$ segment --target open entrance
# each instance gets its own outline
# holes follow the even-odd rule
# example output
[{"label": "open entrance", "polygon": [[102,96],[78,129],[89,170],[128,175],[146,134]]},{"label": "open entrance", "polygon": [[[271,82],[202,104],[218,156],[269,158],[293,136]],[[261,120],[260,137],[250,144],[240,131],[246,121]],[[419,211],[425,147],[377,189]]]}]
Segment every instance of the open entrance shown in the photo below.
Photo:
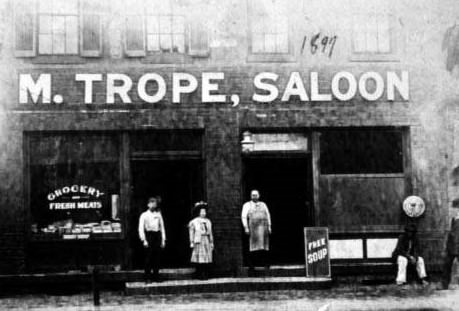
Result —
[{"label": "open entrance", "polygon": [[[309,154],[290,156],[273,154],[268,156],[249,157],[244,159],[244,199],[248,200],[252,189],[260,190],[261,200],[266,203],[271,214],[272,226],[272,234],[270,238],[270,260],[272,264],[304,264],[304,240],[303,227],[314,225],[312,185],[312,160]],[[247,258],[248,247],[246,238],[245,253],[245,258]]]},{"label": "open entrance", "polygon": [[164,220],[166,232],[166,246],[162,254],[161,266],[171,268],[188,267],[190,258],[189,238],[187,226],[192,217],[193,202],[205,200],[203,168],[204,161],[202,155],[202,131],[194,130],[156,130],[154,131],[140,131],[130,134],[131,199],[130,203],[129,224],[130,231],[129,235],[131,252],[131,264],[134,269],[142,269],[144,264],[145,251],[138,237],[138,223],[141,213],[146,210],[148,198],[152,196],[161,196],[160,206]]},{"label": "open entrance", "polygon": [[166,247],[162,253],[162,267],[184,267],[189,265],[189,241],[187,224],[191,220],[193,203],[202,199],[202,189],[201,162],[197,160],[150,160],[146,161],[131,161],[133,189],[131,203],[131,219],[130,224],[133,229],[131,235],[132,259],[133,267],[139,269],[143,268],[144,260],[144,249],[138,238],[137,230],[139,217],[145,211],[148,197],[156,195],[161,196],[161,208],[166,230]]}]

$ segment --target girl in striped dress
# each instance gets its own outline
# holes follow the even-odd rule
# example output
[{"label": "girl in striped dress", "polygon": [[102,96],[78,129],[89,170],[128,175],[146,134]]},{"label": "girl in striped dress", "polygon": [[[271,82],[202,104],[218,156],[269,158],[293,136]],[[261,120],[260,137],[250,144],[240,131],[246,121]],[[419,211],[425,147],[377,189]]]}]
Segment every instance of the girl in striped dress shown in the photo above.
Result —
[{"label": "girl in striped dress", "polygon": [[195,204],[195,217],[189,224],[190,246],[192,250],[191,261],[196,267],[195,277],[199,279],[208,279],[208,274],[209,266],[213,259],[212,253],[214,248],[213,240],[212,227],[210,220],[206,217],[207,211],[207,203],[202,201]]}]

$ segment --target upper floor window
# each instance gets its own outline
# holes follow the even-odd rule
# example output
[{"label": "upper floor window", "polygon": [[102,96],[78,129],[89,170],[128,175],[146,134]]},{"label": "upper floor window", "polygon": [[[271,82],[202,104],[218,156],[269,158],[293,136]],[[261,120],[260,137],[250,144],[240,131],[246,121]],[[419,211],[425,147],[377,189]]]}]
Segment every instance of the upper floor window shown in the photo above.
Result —
[{"label": "upper floor window", "polygon": [[292,51],[290,40],[290,34],[287,10],[285,1],[277,0],[249,0],[249,59],[268,61],[284,60],[286,56],[290,55]]},{"label": "upper floor window", "polygon": [[78,54],[78,1],[74,0],[48,0],[46,1],[39,1],[38,18],[38,54]]},{"label": "upper floor window", "polygon": [[208,34],[202,22],[198,21],[190,22],[188,26],[185,20],[185,10],[179,6],[177,0],[137,0],[128,5],[126,17],[126,54],[129,56],[144,56],[148,54],[169,53],[188,53],[194,55],[206,56],[208,52]]},{"label": "upper floor window", "polygon": [[15,31],[16,35],[15,48],[17,56],[28,57],[37,55],[69,55],[92,56],[100,56],[102,48],[102,39],[101,16],[103,1],[73,0],[27,0],[18,2],[15,7]]},{"label": "upper floor window", "polygon": [[379,0],[365,1],[359,0],[354,3],[353,11],[352,48],[353,58],[357,60],[387,60],[394,59],[397,52],[395,20],[393,12],[393,5],[391,0]]}]

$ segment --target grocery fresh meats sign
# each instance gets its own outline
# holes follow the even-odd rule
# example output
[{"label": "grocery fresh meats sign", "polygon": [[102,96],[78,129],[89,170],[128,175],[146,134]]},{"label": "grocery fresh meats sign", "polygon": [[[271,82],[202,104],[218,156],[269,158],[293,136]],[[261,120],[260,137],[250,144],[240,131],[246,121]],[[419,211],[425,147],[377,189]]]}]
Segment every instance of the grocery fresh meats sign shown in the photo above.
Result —
[{"label": "grocery fresh meats sign", "polygon": [[48,205],[50,211],[88,210],[101,209],[102,207],[102,201],[104,193],[95,187],[93,187],[86,185],[79,185],[75,184],[73,185],[67,185],[54,190],[47,195]]},{"label": "grocery fresh meats sign", "polygon": [[[229,104],[236,107],[241,101],[241,93],[244,93],[243,101],[262,103],[298,101],[305,102],[349,101],[357,97],[367,101],[394,100],[409,101],[409,75],[407,71],[388,71],[383,73],[371,71],[356,74],[346,71],[323,74],[315,71],[307,72],[290,72],[281,74],[266,71],[242,78],[234,73],[227,74],[223,72],[203,72],[196,74],[181,72],[172,72],[165,74],[150,72],[135,76],[123,73],[83,73],[67,74],[64,82],[61,74],[57,77],[53,77],[53,73],[30,74],[24,73],[19,74],[19,104],[52,104],[73,103],[90,105],[95,104],[153,104],[162,102],[166,99],[173,104],[181,104],[186,96],[197,95],[199,102]],[[73,90],[71,96],[63,93]]]}]

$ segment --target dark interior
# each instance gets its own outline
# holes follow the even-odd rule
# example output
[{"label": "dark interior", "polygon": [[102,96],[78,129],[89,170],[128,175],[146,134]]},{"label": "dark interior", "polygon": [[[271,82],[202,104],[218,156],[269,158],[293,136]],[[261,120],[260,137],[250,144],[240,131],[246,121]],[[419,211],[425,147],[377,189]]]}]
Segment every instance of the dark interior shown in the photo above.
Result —
[{"label": "dark interior", "polygon": [[191,220],[193,203],[203,199],[202,186],[201,161],[197,160],[138,160],[131,162],[132,170],[132,189],[130,223],[131,233],[130,233],[133,267],[137,269],[143,268],[144,258],[144,249],[140,242],[137,230],[139,217],[146,207],[148,197],[158,195],[162,197],[161,209],[165,224],[167,241],[161,262],[163,267],[184,267],[189,266],[190,254],[187,224]]},{"label": "dark interior", "polygon": [[[304,264],[304,240],[303,227],[314,225],[314,219],[312,193],[312,176],[311,159],[308,155],[299,157],[271,157],[249,158],[244,160],[244,201],[249,201],[251,188],[259,190],[261,196],[260,200],[266,203],[271,214],[272,226],[272,234],[270,238],[270,260],[272,264]],[[244,256],[247,260],[248,246],[248,239],[244,238]]]}]

